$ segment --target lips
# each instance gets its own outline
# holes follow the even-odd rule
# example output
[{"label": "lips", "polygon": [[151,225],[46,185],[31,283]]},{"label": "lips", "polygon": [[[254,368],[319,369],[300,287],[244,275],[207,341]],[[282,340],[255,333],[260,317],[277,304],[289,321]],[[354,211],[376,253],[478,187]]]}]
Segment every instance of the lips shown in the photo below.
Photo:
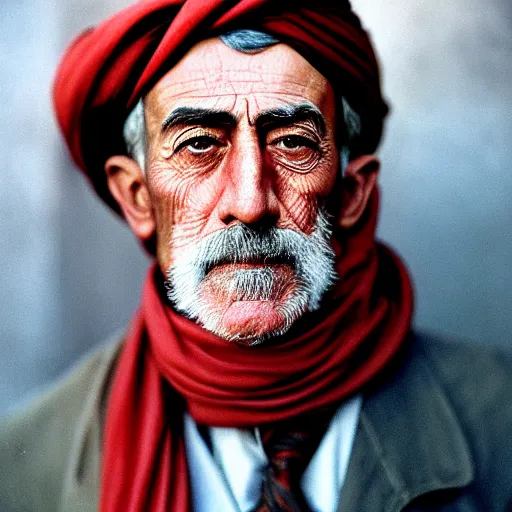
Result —
[{"label": "lips", "polygon": [[202,288],[212,299],[229,302],[244,301],[279,301],[284,300],[295,283],[295,273],[292,266],[288,263],[260,263],[233,263],[218,265],[212,268],[203,281]]},{"label": "lips", "polygon": [[206,266],[204,272],[205,277],[214,270],[231,268],[241,270],[243,269],[250,270],[261,268],[265,268],[278,265],[293,267],[294,266],[292,257],[282,256],[264,256],[266,257],[254,258],[248,258],[241,261],[237,261],[231,258],[209,263]]}]

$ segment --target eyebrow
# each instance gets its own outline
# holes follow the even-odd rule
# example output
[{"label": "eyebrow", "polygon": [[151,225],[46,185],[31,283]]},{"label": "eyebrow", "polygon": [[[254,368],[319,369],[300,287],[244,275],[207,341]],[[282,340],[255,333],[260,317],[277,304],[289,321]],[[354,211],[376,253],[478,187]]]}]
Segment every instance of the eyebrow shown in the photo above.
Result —
[{"label": "eyebrow", "polygon": [[169,114],[162,123],[162,133],[173,127],[179,125],[201,125],[211,127],[234,127],[237,122],[236,117],[227,111],[194,107],[178,107]]},{"label": "eyebrow", "polygon": [[254,122],[259,130],[269,131],[276,128],[284,126],[289,126],[302,121],[312,121],[322,138],[326,132],[326,123],[323,115],[317,107],[308,103],[302,103],[300,104],[291,104],[281,107],[264,111],[257,115]]}]

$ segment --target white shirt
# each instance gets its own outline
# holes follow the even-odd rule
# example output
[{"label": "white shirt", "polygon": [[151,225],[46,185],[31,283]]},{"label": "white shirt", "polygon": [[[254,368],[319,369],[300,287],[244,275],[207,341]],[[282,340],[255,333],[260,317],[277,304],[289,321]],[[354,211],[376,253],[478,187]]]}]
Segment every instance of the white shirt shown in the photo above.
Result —
[{"label": "white shirt", "polygon": [[[261,484],[263,472],[267,464],[267,458],[262,445],[258,429],[252,430],[212,427],[209,430],[212,447],[211,451],[207,444],[199,432],[194,420],[186,413],[184,435],[192,495],[193,512],[249,512],[258,504],[261,494]],[[362,396],[356,396],[340,406],[333,418],[319,446],[304,473],[301,482],[302,491],[313,512],[335,512],[337,508],[341,489],[344,481],[352,448],[362,402]]]}]

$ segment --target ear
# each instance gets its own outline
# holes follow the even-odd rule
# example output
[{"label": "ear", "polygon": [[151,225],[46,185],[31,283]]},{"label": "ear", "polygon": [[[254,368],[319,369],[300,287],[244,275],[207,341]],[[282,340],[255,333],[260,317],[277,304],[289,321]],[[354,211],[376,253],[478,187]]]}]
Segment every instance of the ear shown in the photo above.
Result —
[{"label": "ear", "polygon": [[105,164],[105,170],[107,177],[108,186],[111,193],[120,206],[125,217],[132,230],[139,239],[144,242],[150,239],[155,231],[155,223],[150,196],[143,171],[136,161],[126,156],[120,155],[109,157]]},{"label": "ear", "polygon": [[376,156],[372,155],[364,155],[349,162],[345,170],[342,182],[342,194],[341,209],[339,219],[339,226],[346,229],[353,227],[361,217],[365,209],[371,194],[376,185],[378,174],[380,167],[380,162]]}]

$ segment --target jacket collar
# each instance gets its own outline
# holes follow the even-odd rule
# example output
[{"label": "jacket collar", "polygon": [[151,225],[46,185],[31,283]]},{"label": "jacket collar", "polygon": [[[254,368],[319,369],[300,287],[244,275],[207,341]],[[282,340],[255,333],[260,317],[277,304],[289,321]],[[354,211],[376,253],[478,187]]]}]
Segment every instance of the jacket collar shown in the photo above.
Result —
[{"label": "jacket collar", "polygon": [[345,512],[367,511],[398,511],[419,496],[433,491],[466,486],[472,481],[474,473],[472,461],[468,445],[458,420],[438,379],[425,356],[419,340],[413,338],[413,343],[400,368],[385,384],[379,383],[379,389],[369,393],[365,398],[345,484],[342,492],[339,510]]}]

